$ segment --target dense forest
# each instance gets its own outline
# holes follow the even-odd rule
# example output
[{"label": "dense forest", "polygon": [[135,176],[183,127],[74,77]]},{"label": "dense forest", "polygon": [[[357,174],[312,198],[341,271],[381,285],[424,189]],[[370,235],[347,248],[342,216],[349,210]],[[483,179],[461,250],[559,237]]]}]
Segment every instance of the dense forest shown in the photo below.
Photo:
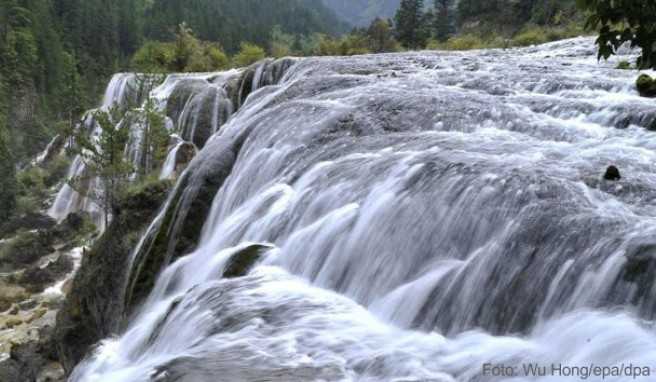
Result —
[{"label": "dense forest", "polygon": [[12,134],[12,146],[22,148],[16,154],[20,159],[32,154],[47,141],[46,121],[65,120],[68,114],[82,110],[95,103],[107,77],[117,71],[128,69],[131,56],[147,40],[169,41],[173,39],[176,26],[182,22],[189,24],[201,39],[218,42],[227,52],[236,52],[243,40],[266,46],[271,31],[275,25],[281,25],[284,31],[293,34],[307,34],[311,32],[336,33],[343,31],[344,26],[317,0],[274,0],[263,3],[257,0],[223,1],[195,0],[191,1],[173,0],[150,1],[138,0],[1,0],[0,6],[0,61],[2,65],[2,82],[5,88],[13,90],[3,100],[3,106],[13,113],[7,119],[11,131],[22,130],[26,135]]},{"label": "dense forest", "polygon": [[[2,159],[1,177],[6,180],[2,193],[10,195],[16,187],[11,184],[16,166],[21,167],[43,149],[54,135],[71,127],[83,111],[96,104],[111,73],[128,70],[199,71],[246,65],[266,55],[343,55],[411,49],[462,49],[517,46],[544,42],[574,35],[582,31],[583,19],[572,0],[494,0],[370,0],[364,1],[318,0],[117,0],[0,0],[0,155]],[[2,211],[10,211],[11,196],[4,199]],[[192,51],[180,53],[181,44],[186,49]],[[370,26],[361,27],[372,19]],[[199,58],[192,57],[199,50]]]},{"label": "dense forest", "polygon": [[331,9],[342,19],[354,26],[361,27],[368,25],[371,21],[377,17],[385,19],[393,17],[399,6],[401,0],[323,0],[324,4]]}]

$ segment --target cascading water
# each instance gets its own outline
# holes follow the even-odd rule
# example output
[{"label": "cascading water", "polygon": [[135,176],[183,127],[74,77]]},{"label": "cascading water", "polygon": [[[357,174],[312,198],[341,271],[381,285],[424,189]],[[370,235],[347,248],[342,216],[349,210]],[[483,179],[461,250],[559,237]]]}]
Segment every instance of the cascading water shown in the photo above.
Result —
[{"label": "cascading water", "polygon": [[[100,186],[98,179],[86,179],[82,186],[85,192],[80,193],[68,184],[64,184],[58,193],[52,206],[47,213],[57,220],[62,221],[71,213],[79,211],[89,212],[93,220],[100,229],[104,229],[104,217],[101,207],[88,196],[99,192]],[[118,73],[112,77],[104,96],[100,108],[106,110],[114,106],[124,107],[135,98],[133,89],[129,84],[135,80],[134,75],[129,73]],[[86,170],[82,156],[75,156],[67,174],[67,179],[83,178]],[[77,129],[84,129],[92,137],[100,134],[100,129],[93,117],[93,110],[85,116]]]},{"label": "cascading water", "polygon": [[[430,52],[300,60],[286,70],[279,84],[252,93],[234,116],[204,146],[138,247],[154,235],[169,209],[184,209],[190,203],[174,203],[180,187],[197,187],[207,166],[222,162],[230,172],[218,190],[195,251],[168,264],[122,336],[105,340],[73,373],[71,381],[490,381],[560,381],[569,376],[552,372],[532,377],[521,370],[530,364],[569,367],[630,365],[655,375],[656,254],[656,175],[656,135],[644,128],[656,121],[654,102],[639,97],[632,85],[636,73],[611,69],[614,63],[597,63],[592,39],[581,38],[529,48],[458,53]],[[244,278],[220,278],[229,259],[252,243],[273,243],[263,261]],[[515,376],[484,375],[484,364],[505,365],[517,371]],[[610,163],[619,167],[625,177],[617,183],[600,177]],[[634,378],[626,373],[606,376],[605,381],[628,381]],[[132,264],[137,268],[141,248],[137,248]]]},{"label": "cascading water", "polygon": [[[184,140],[202,147],[207,139],[225,123],[233,111],[233,105],[225,88],[229,86],[229,82],[240,79],[241,72],[235,70],[224,73],[177,75],[168,76],[162,84],[149,92],[156,81],[156,77],[148,76],[141,76],[131,73],[120,73],[113,76],[104,95],[100,110],[108,110],[114,106],[124,110],[132,107],[117,124],[129,124],[130,135],[125,150],[125,157],[135,168],[134,179],[140,168],[148,168],[150,159],[146,154],[143,145],[146,124],[143,109],[134,107],[146,101],[140,93],[145,93],[152,99],[159,110],[167,114],[166,127],[173,135],[180,134]],[[75,190],[68,184],[62,185],[48,214],[60,221],[71,213],[81,211],[90,213],[97,226],[104,231],[104,212],[91,196],[100,194],[102,189],[99,178],[86,179],[81,186],[84,190]],[[73,160],[66,179],[84,178],[86,167],[82,157],[78,156]],[[91,137],[100,135],[100,128],[94,119],[92,109],[77,128],[85,129]],[[163,170],[162,178],[170,177],[174,172],[178,145],[171,148]],[[176,106],[175,98],[184,99],[184,107]]]}]

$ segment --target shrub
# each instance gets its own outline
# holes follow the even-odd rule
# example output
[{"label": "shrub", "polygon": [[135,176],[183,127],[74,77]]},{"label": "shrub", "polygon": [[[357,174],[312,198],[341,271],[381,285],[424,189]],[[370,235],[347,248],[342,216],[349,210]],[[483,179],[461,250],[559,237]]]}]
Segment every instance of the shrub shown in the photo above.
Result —
[{"label": "shrub", "polygon": [[621,61],[617,64],[616,69],[624,70],[628,70],[632,68],[632,64],[627,61],[623,60],[624,61]]},{"label": "shrub", "polygon": [[136,69],[142,72],[161,72],[170,71],[175,55],[173,45],[169,43],[165,43],[148,41],[135,53],[132,59],[132,66]]},{"label": "shrub", "polygon": [[237,67],[245,67],[250,65],[265,58],[266,56],[265,50],[255,44],[247,43],[242,43],[240,46],[240,51],[233,58],[233,64]]},{"label": "shrub", "polygon": [[51,187],[57,184],[60,180],[64,179],[67,173],[70,163],[69,159],[64,155],[59,155],[56,157],[46,165],[45,172],[45,176],[43,180],[46,187]]},{"label": "shrub", "polygon": [[448,39],[444,46],[444,49],[449,50],[457,50],[455,51],[464,50],[481,49],[485,47],[484,43],[480,37],[471,34],[468,34],[457,37],[453,37]]},{"label": "shrub", "polygon": [[551,39],[547,36],[547,32],[542,28],[538,27],[533,27],[524,30],[513,37],[512,42],[512,46],[526,46],[542,44],[547,42],[552,41],[559,39],[552,32]]}]

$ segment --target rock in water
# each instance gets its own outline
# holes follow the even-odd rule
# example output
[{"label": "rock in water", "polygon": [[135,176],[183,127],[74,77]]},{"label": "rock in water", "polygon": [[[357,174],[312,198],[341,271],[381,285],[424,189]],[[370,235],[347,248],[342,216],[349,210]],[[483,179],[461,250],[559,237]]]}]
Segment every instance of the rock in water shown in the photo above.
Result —
[{"label": "rock in water", "polygon": [[245,276],[256,263],[261,259],[264,254],[274,248],[272,245],[262,244],[253,244],[235,252],[228,261],[223,275],[224,278],[236,278]]},{"label": "rock in water", "polygon": [[610,166],[608,167],[604,176],[605,181],[606,180],[613,181],[617,181],[621,179],[621,175],[619,169],[615,166]]},{"label": "rock in water", "polygon": [[641,74],[638,78],[636,82],[636,86],[641,96],[646,97],[656,97],[656,82],[653,78],[646,74]]}]

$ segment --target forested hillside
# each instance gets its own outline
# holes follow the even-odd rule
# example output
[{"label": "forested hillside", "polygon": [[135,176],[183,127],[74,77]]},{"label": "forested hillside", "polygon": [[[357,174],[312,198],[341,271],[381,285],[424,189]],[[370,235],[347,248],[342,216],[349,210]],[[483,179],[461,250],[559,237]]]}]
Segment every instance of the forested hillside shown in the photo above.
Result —
[{"label": "forested hillside", "polygon": [[[452,4],[457,3],[457,22],[460,27],[465,29],[473,27],[477,27],[499,33],[511,33],[520,29],[528,23],[540,25],[547,25],[565,23],[572,19],[578,13],[575,0],[520,0],[516,1],[510,0],[461,0],[457,1],[445,0]],[[446,1],[437,1],[442,3]]]},{"label": "forested hillside", "polygon": [[386,18],[392,18],[400,4],[400,0],[322,0],[326,6],[335,11],[339,17],[348,22],[354,26],[367,26],[375,17]]},{"label": "forested hillside", "polygon": [[131,55],[147,40],[171,41],[178,24],[185,21],[199,37],[218,43],[228,52],[235,52],[243,40],[266,46],[274,26],[280,25],[283,31],[291,34],[336,33],[343,31],[344,25],[318,0],[269,0],[265,2],[257,0],[160,0],[156,1],[136,0],[0,0],[0,59],[3,90],[12,89],[0,98],[2,114],[11,113],[5,117],[16,159],[25,158],[44,146],[53,129],[52,120],[64,120],[95,103],[108,76],[114,72],[127,69]]}]

